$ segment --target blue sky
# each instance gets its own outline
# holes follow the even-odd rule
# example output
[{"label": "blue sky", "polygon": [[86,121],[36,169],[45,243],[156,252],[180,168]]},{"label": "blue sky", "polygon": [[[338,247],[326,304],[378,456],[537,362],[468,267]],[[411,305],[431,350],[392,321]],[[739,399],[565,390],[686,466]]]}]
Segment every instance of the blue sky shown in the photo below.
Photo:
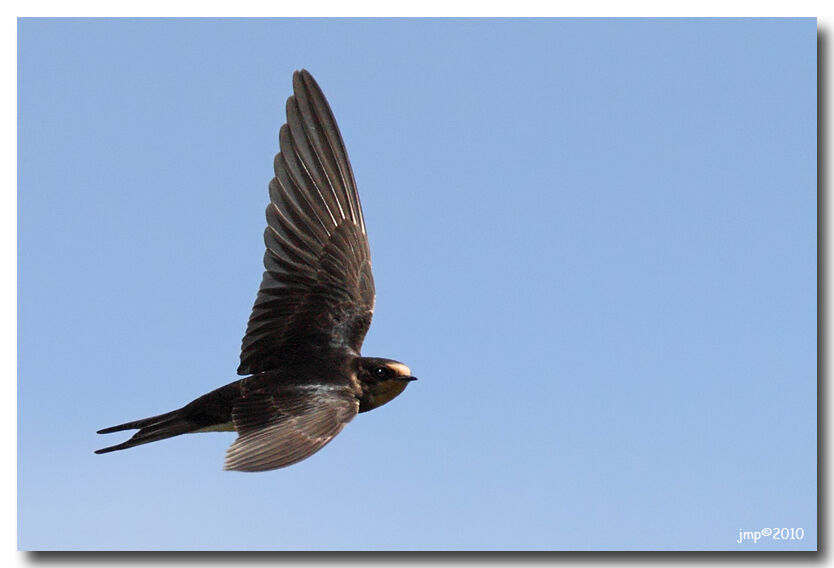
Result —
[{"label": "blue sky", "polygon": [[[816,26],[815,19],[703,20],[29,20],[20,20],[18,91],[19,547],[23,549],[155,549],[302,550],[355,549],[716,550],[815,549],[816,543]],[[371,243],[377,292],[376,314],[362,353],[402,360],[421,378],[396,400],[353,421],[328,447],[299,465],[261,475],[223,472],[222,460],[233,433],[184,436],[101,457],[91,451],[123,438],[94,434],[101,427],[170,410],[235,378],[240,343],[260,279],[267,188],[293,69],[311,70],[333,106],[354,167]],[[803,528],[804,539],[737,543],[739,532],[775,527]]]}]

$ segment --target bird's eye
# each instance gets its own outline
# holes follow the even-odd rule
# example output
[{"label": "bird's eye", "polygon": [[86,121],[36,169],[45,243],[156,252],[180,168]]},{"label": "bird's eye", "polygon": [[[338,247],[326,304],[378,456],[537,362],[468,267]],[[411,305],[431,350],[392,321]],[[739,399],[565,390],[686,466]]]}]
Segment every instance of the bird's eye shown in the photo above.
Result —
[{"label": "bird's eye", "polygon": [[383,367],[380,367],[376,368],[375,373],[378,378],[387,378],[389,374],[389,372],[387,368]]}]

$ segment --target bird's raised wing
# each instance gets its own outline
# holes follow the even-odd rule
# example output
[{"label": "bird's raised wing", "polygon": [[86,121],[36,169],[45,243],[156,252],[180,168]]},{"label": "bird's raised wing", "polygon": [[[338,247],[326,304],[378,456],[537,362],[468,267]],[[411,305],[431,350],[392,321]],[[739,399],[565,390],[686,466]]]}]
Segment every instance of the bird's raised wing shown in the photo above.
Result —
[{"label": "bird's raised wing", "polygon": [[272,369],[284,363],[301,360],[323,352],[348,351],[358,353],[372,317],[375,292],[363,215],[351,167],[338,127],[323,93],[309,73],[303,69],[292,76],[294,93],[286,103],[287,121],[279,133],[280,150],[274,161],[275,177],[269,185],[270,203],[267,208],[265,271],[243,341],[239,374],[251,374]]},{"label": "bird's raised wing", "polygon": [[232,413],[233,422],[240,437],[227,450],[225,469],[241,471],[265,471],[287,466],[307,458],[328,443],[357,414],[359,401],[348,388],[317,385],[299,385],[277,393],[251,393],[235,403]]}]

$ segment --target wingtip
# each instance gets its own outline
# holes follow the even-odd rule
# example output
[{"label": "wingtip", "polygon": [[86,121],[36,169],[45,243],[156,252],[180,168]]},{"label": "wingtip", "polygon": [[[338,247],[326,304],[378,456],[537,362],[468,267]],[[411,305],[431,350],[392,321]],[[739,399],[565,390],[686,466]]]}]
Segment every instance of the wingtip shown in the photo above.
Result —
[{"label": "wingtip", "polygon": [[293,91],[298,92],[299,88],[305,83],[305,79],[309,76],[309,72],[307,72],[305,68],[294,72],[292,81],[293,85]]},{"label": "wingtip", "polygon": [[321,91],[321,89],[317,82],[310,72],[305,69],[300,69],[302,70],[294,72],[293,81],[294,94],[299,94],[299,92],[310,91]]},{"label": "wingtip", "polygon": [[236,464],[232,462],[228,455],[228,448],[227,450],[227,455],[224,461],[223,471],[245,471],[236,466]]}]

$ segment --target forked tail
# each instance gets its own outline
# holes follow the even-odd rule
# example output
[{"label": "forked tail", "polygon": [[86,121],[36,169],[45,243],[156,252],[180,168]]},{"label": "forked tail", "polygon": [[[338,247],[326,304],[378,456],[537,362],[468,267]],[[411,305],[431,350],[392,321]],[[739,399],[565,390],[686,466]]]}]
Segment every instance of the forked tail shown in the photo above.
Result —
[{"label": "forked tail", "polygon": [[139,429],[130,439],[120,444],[96,450],[96,455],[124,449],[198,430],[199,426],[192,421],[180,417],[180,409],[167,413],[99,430],[97,434],[104,434],[126,430]]}]

